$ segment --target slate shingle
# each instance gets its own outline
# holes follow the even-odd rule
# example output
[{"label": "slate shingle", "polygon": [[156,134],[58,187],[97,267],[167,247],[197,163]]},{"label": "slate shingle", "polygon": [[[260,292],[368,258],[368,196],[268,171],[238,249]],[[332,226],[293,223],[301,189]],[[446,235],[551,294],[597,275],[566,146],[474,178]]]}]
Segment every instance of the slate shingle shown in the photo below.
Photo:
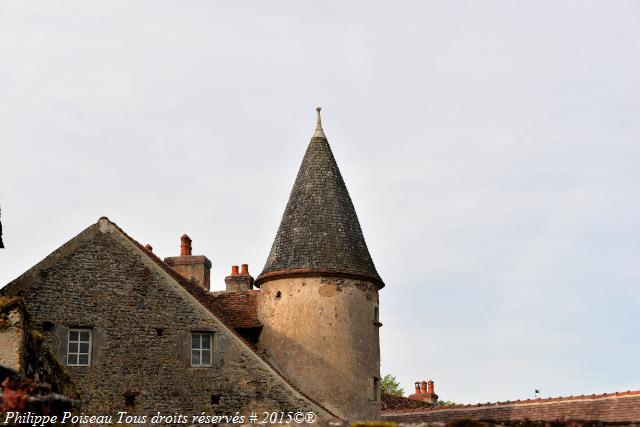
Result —
[{"label": "slate shingle", "polygon": [[330,275],[341,275],[369,280],[375,283],[381,288],[384,284],[377,272],[369,252],[352,202],[326,137],[313,136],[304,157],[268,258],[262,272],[256,280],[257,287],[268,278],[296,274],[309,274],[320,273]]}]

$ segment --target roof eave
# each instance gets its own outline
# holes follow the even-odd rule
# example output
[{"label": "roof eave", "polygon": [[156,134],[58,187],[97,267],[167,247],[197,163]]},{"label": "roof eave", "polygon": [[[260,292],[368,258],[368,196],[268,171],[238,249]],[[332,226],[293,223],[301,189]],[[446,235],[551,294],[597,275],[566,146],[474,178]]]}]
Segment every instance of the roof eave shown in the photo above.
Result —
[{"label": "roof eave", "polygon": [[381,278],[365,274],[350,272],[346,272],[335,270],[308,268],[299,268],[295,269],[280,270],[269,272],[263,272],[257,277],[254,283],[255,287],[260,287],[262,284],[272,280],[287,278],[302,277],[315,277],[319,276],[344,278],[368,281],[374,283],[378,288],[378,290],[382,289],[385,285]]}]

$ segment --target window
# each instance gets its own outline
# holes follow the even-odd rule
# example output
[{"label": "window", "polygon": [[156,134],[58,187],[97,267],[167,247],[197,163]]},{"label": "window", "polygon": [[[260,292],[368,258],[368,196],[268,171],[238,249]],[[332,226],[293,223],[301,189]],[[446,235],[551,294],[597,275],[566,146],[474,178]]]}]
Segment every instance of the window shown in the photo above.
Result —
[{"label": "window", "polygon": [[373,324],[377,327],[381,327],[382,325],[382,324],[379,320],[379,307],[380,306],[376,305],[374,307],[374,317]]},{"label": "window", "polygon": [[92,331],[89,329],[70,329],[68,342],[67,361],[67,366],[89,366],[91,361],[91,345]]},{"label": "window", "polygon": [[208,332],[203,333],[197,332],[191,334],[191,366],[211,366],[211,362],[212,334]]}]

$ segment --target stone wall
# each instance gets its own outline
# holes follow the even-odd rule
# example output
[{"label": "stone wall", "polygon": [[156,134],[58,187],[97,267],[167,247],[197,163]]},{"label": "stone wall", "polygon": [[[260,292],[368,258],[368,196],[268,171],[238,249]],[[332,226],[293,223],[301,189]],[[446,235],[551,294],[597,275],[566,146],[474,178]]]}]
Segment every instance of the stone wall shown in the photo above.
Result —
[{"label": "stone wall", "polygon": [[22,302],[17,298],[0,297],[0,365],[17,372],[21,371],[24,363],[21,359],[23,352],[25,338],[24,331],[26,316]]},{"label": "stone wall", "polygon": [[[73,411],[78,397],[75,387],[67,373],[45,346],[41,335],[31,329],[30,317],[22,300],[16,297],[0,297],[0,414],[13,411],[55,414],[60,414],[64,411]],[[2,423],[13,425],[10,420]]]},{"label": "stone wall", "polygon": [[259,346],[267,351],[276,366],[304,392],[321,402],[330,410],[346,419],[355,420],[377,419],[380,414],[379,383],[373,380],[379,378],[379,335],[376,311],[378,304],[377,286],[370,282],[330,277],[298,277],[269,280],[261,285],[261,291],[258,295],[258,315],[263,325]]},{"label": "stone wall", "polygon": [[[5,289],[24,298],[35,325],[42,330],[46,343],[52,348],[60,361],[66,363],[69,328],[88,328],[92,334],[91,367],[67,367],[83,399],[84,413],[113,413],[125,410],[132,414],[176,413],[191,414],[201,413],[230,414],[264,410],[293,411],[315,411],[322,420],[332,418],[326,411],[311,402],[281,379],[271,367],[262,360],[146,255],[108,223],[103,222],[81,233],[83,237],[70,242],[50,257],[55,262],[42,262],[43,267],[24,275]],[[192,367],[190,360],[190,338],[193,331],[213,333],[213,362],[211,367]]]}]

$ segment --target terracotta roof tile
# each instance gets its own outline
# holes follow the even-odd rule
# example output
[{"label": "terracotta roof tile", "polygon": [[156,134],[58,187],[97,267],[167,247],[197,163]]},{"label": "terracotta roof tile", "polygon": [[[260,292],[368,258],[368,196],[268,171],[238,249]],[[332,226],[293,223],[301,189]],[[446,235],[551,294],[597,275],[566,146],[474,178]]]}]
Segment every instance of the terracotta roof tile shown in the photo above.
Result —
[{"label": "terracotta roof tile", "polygon": [[400,410],[405,411],[410,409],[417,410],[426,410],[432,408],[432,406],[430,403],[418,400],[413,400],[403,396],[391,395],[392,394],[382,393],[381,398],[381,409],[384,411]]},{"label": "terracotta roof tile", "polygon": [[262,325],[258,318],[257,309],[257,297],[260,290],[247,290],[243,291],[209,293],[207,296],[208,301],[205,306],[214,312],[221,313],[227,320],[228,324],[233,325],[234,328],[250,328],[261,327]]},{"label": "terracotta roof tile", "polygon": [[436,406],[429,408],[396,407],[392,409],[383,410],[383,419],[406,423],[447,422],[464,419],[470,419],[480,421],[494,420],[493,421],[522,419],[548,421],[562,420],[583,421],[604,421],[608,422],[625,421],[640,421],[640,390],[632,391],[552,398],[522,400],[449,406]]}]

